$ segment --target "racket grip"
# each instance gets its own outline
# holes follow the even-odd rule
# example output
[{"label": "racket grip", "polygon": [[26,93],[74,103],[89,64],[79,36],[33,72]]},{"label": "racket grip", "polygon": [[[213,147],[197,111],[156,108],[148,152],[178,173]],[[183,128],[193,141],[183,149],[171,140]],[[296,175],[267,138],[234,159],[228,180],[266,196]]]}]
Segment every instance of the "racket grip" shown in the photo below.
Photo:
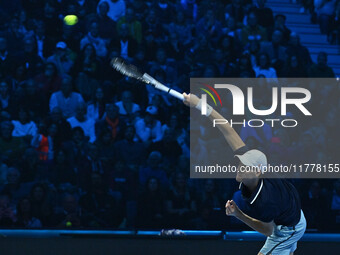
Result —
[{"label": "racket grip", "polygon": [[155,88],[171,95],[183,101],[184,101],[184,96],[180,93],[175,90],[171,89],[168,87],[164,85],[158,81],[148,74],[146,73],[145,72],[142,78],[143,80],[148,82],[153,85],[154,85]]}]

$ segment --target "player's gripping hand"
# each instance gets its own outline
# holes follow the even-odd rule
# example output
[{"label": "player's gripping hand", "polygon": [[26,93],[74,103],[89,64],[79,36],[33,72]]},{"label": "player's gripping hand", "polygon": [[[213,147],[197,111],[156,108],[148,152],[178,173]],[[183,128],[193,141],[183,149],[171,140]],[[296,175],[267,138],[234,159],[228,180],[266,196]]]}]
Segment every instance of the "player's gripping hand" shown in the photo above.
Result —
[{"label": "player's gripping hand", "polygon": [[241,212],[241,211],[234,201],[232,200],[228,200],[225,206],[226,210],[226,215],[230,216],[234,216],[237,217]]},{"label": "player's gripping hand", "polygon": [[195,95],[193,94],[189,94],[183,93],[184,99],[184,104],[190,107],[196,107],[198,104],[200,99]]}]

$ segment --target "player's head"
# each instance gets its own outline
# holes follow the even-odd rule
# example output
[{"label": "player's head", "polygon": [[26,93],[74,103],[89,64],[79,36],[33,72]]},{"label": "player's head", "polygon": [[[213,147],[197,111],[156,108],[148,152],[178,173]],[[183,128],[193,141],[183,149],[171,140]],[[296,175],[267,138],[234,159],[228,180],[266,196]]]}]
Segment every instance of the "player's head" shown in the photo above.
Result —
[{"label": "player's head", "polygon": [[239,182],[243,182],[249,180],[255,179],[260,177],[260,176],[263,172],[263,167],[267,167],[267,159],[265,155],[265,154],[258,150],[253,149],[255,150],[250,150],[242,155],[238,155],[234,156],[237,157],[239,161],[239,167],[238,165],[236,180]]}]

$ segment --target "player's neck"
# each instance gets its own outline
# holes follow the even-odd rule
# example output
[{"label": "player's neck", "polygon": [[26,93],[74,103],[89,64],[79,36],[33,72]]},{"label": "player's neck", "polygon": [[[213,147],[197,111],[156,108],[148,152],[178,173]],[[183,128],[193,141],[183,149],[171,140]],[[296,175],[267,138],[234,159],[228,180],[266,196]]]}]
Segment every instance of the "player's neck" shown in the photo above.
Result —
[{"label": "player's neck", "polygon": [[249,190],[252,194],[256,189],[258,185],[259,179],[260,178],[256,178],[254,179],[248,179],[245,183],[245,180],[243,183]]}]

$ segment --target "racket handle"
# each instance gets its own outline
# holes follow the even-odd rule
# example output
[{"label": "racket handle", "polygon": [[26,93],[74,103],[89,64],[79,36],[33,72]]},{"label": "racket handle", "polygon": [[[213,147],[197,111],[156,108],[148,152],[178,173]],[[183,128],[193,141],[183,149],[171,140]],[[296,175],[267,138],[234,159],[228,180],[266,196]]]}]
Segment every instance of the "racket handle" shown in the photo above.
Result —
[{"label": "racket handle", "polygon": [[183,95],[175,90],[171,89],[168,87],[164,85],[158,81],[148,74],[146,73],[145,72],[142,78],[143,80],[148,82],[152,84],[157,89],[169,94],[174,97],[178,98],[180,100],[184,101],[184,99]]},{"label": "racket handle", "polygon": [[184,96],[180,93],[175,90],[170,89],[169,94],[173,96],[182,101],[184,101]]}]

